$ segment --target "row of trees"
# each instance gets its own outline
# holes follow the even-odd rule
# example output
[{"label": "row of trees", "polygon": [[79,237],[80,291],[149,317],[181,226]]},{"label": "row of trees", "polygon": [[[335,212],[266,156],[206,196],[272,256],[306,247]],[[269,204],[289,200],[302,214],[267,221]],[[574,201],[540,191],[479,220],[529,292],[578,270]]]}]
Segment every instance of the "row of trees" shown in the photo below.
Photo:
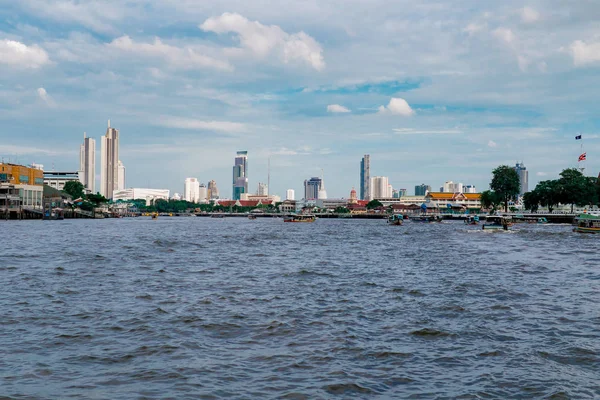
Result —
[{"label": "row of trees", "polygon": [[[580,207],[600,204],[600,186],[597,178],[584,176],[582,172],[573,168],[562,170],[559,179],[542,181],[531,191],[524,194],[523,199],[524,209],[536,212],[540,206],[547,207],[550,212],[559,204],[570,204],[572,213],[575,205]],[[520,181],[516,170],[508,166],[500,166],[492,171],[492,180],[490,184],[490,189],[481,193],[481,203],[483,208],[492,209],[502,206],[507,212],[510,203],[516,201],[520,191]]]},{"label": "row of trees", "polygon": [[77,181],[67,181],[63,189],[63,192],[71,196],[74,200],[81,199],[79,206],[84,210],[90,211],[102,204],[106,204],[108,200],[103,196],[98,193],[96,194],[85,194],[85,187],[81,182]]}]

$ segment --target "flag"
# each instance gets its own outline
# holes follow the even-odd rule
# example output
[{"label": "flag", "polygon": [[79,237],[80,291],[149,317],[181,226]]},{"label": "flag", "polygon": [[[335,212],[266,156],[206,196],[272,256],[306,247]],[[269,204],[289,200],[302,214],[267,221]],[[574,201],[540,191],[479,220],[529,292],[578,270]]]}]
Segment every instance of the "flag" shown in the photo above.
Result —
[{"label": "flag", "polygon": [[584,153],[580,155],[578,161],[578,162],[585,161],[586,159],[586,153]]},{"label": "flag", "polygon": [[576,140],[581,140],[582,139],[582,135],[578,135],[576,136],[575,137]]}]

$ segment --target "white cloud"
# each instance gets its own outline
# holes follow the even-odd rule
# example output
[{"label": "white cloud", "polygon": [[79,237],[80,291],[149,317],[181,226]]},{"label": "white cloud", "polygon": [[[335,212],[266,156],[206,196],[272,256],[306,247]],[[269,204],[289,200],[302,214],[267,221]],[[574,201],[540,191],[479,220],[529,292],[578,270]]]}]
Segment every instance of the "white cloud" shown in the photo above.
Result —
[{"label": "white cloud", "polygon": [[537,172],[536,175],[541,177],[546,176],[547,176],[547,173],[545,172]]},{"label": "white cloud", "polygon": [[55,103],[51,96],[49,95],[45,89],[46,88],[38,88],[36,91],[38,95],[39,98],[47,105],[51,107],[55,106]]},{"label": "white cloud", "polygon": [[493,148],[497,147],[497,143],[492,140],[489,140],[487,146],[491,148]]},{"label": "white cloud", "polygon": [[26,68],[38,68],[50,62],[48,55],[44,49],[36,45],[28,46],[20,42],[11,40],[0,40],[0,64],[4,64]]},{"label": "white cloud", "polygon": [[156,125],[173,128],[195,130],[203,130],[227,132],[240,132],[245,130],[245,125],[241,123],[225,121],[206,121],[195,119],[167,116],[163,116],[152,121]]},{"label": "white cloud", "polygon": [[347,108],[341,105],[337,104],[332,104],[327,106],[327,112],[334,113],[350,113],[351,111]]},{"label": "white cloud", "polygon": [[536,10],[530,7],[524,7],[519,11],[520,13],[521,18],[522,22],[527,23],[533,23],[539,20],[540,16],[539,12]]},{"label": "white cloud", "polygon": [[201,54],[196,50],[190,47],[185,47],[181,48],[163,43],[158,37],[154,39],[154,43],[141,43],[133,41],[129,36],[121,36],[106,45],[111,48],[119,50],[131,54],[131,53],[147,57],[153,57],[161,59],[174,67],[183,69],[210,68],[232,72],[233,68],[229,63]]},{"label": "white cloud", "polygon": [[379,114],[390,114],[404,116],[408,117],[414,115],[415,113],[408,103],[404,99],[400,98],[392,98],[387,106],[380,106],[378,110]]},{"label": "white cloud", "polygon": [[236,13],[225,13],[220,16],[207,19],[200,27],[202,30],[222,34],[232,32],[238,34],[241,48],[249,51],[258,57],[263,58],[276,51],[284,63],[300,61],[319,71],[323,70],[325,66],[322,47],[314,38],[303,32],[289,34],[276,25],[264,25],[257,21],[251,21]]},{"label": "white cloud", "polygon": [[421,130],[409,128],[394,128],[393,130],[396,134],[403,135],[426,134],[460,134],[464,132],[462,130],[454,129],[442,129],[438,130],[434,129]]},{"label": "white cloud", "polygon": [[467,33],[471,36],[485,29],[486,29],[487,25],[484,24],[470,23],[467,27],[462,30]]},{"label": "white cloud", "polygon": [[589,43],[579,40],[575,40],[570,47],[571,53],[573,57],[574,63],[577,66],[581,66],[589,64],[594,63],[600,62],[600,42],[594,43]]},{"label": "white cloud", "polygon": [[498,39],[504,42],[509,45],[514,43],[515,39],[515,36],[511,29],[505,28],[500,27],[493,31],[493,35]]}]

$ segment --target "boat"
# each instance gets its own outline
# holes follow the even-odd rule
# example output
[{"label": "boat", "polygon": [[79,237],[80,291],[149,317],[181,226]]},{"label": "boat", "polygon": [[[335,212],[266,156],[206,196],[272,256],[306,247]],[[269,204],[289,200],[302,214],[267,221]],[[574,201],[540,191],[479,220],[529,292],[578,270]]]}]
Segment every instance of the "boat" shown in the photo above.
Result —
[{"label": "boat", "polygon": [[486,223],[483,224],[482,227],[483,230],[509,230],[509,228],[512,224],[506,217],[500,216],[488,216],[486,219]]},{"label": "boat", "polygon": [[403,215],[399,214],[393,214],[389,216],[388,219],[387,223],[393,225],[403,225]]},{"label": "boat", "polygon": [[225,218],[225,215],[221,213],[216,213],[211,215],[211,218]]},{"label": "boat", "polygon": [[314,215],[302,214],[291,214],[293,215],[288,215],[284,217],[284,222],[303,222],[307,223],[310,222],[314,222],[316,218]]},{"label": "boat", "polygon": [[256,215],[251,215],[253,214],[249,215],[248,214],[248,219],[251,220],[255,220],[257,219]]},{"label": "boat", "polygon": [[475,215],[476,216],[467,216],[464,222],[468,225],[478,225],[479,223],[479,216]]},{"label": "boat", "polygon": [[582,214],[575,218],[575,226],[573,230],[574,232],[583,233],[589,233],[593,234],[600,233],[600,216],[591,214]]},{"label": "boat", "polygon": [[419,216],[411,217],[412,222],[428,223],[432,223],[436,222],[441,223],[443,219],[442,219],[441,215],[421,215]]},{"label": "boat", "polygon": [[154,219],[158,219],[158,213],[153,213],[152,216],[153,221]]},{"label": "boat", "polygon": [[548,222],[547,218],[543,217],[542,217],[537,220],[538,225],[539,224],[547,224]]}]

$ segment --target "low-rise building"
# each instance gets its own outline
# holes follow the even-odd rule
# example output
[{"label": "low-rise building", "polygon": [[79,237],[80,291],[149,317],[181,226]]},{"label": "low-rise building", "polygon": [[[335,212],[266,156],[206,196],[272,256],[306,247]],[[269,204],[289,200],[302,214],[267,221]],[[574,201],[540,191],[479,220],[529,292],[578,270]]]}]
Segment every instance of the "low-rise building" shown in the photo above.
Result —
[{"label": "low-rise building", "polygon": [[138,188],[130,188],[122,190],[115,190],[113,193],[113,201],[124,200],[122,201],[139,200],[145,200],[147,206],[151,205],[157,200],[169,200],[170,191],[167,189],[160,189]]},{"label": "low-rise building", "polygon": [[0,183],[5,183],[14,186],[18,191],[21,202],[21,207],[25,209],[33,209],[42,210],[44,180],[43,175],[43,171],[39,169],[15,164],[8,164],[0,163]]},{"label": "low-rise building", "polygon": [[428,208],[437,208],[441,210],[446,209],[458,209],[462,208],[470,210],[480,210],[481,208],[480,193],[461,193],[431,192],[426,195],[426,199],[425,203]]},{"label": "low-rise building", "polygon": [[[82,171],[43,171],[43,180],[44,184],[53,188],[60,191],[64,190],[65,184],[70,181],[77,181],[83,184],[83,180]],[[87,191],[89,194],[90,192],[88,189]]]}]

